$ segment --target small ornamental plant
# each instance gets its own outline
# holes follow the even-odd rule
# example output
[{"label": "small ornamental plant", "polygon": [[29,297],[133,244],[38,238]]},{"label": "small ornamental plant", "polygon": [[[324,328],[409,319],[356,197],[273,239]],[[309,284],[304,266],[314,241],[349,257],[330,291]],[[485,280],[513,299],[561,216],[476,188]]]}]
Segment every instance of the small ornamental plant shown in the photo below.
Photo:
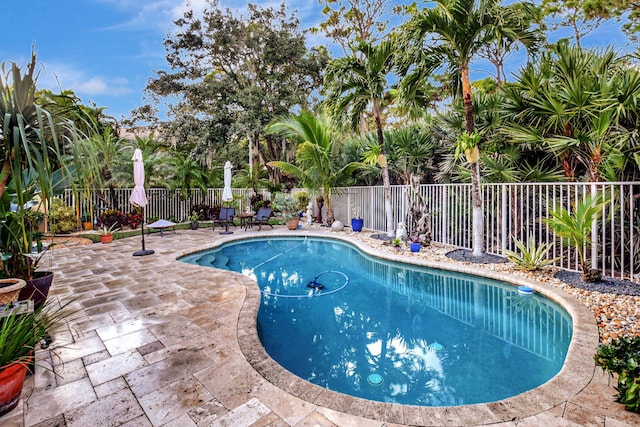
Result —
[{"label": "small ornamental plant", "polygon": [[352,212],[352,218],[357,219],[361,219],[360,209],[358,206],[354,206],[351,208]]},{"label": "small ornamental plant", "polygon": [[116,226],[119,224],[115,223],[108,227],[105,225],[99,229],[99,233],[102,235],[107,235],[112,234],[120,229]]},{"label": "small ornamental plant", "polygon": [[142,223],[143,219],[142,215],[140,213],[136,213],[132,212],[133,213],[128,213],[126,216],[126,223],[131,229],[135,229]]},{"label": "small ornamental plant", "polygon": [[194,211],[187,217],[187,221],[192,222],[198,222],[200,218],[198,212]]},{"label": "small ornamental plant", "polygon": [[596,364],[612,375],[616,373],[618,377],[616,401],[624,404],[626,410],[634,412],[640,412],[640,335],[633,338],[629,338],[623,337],[613,341],[608,345],[602,345],[597,349],[597,353],[594,357]]},{"label": "small ornamental plant", "polygon": [[99,220],[101,225],[109,227],[115,224],[126,224],[126,217],[121,211],[113,209],[108,209],[103,212],[100,216]]}]

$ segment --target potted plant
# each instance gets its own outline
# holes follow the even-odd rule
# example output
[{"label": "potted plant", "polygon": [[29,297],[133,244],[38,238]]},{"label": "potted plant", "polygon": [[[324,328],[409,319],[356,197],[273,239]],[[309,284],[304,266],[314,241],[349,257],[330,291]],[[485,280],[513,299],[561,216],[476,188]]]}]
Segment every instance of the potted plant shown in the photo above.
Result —
[{"label": "potted plant", "polygon": [[422,245],[420,241],[418,236],[414,236],[411,240],[410,247],[411,252],[419,252],[421,248]]},{"label": "potted plant", "polygon": [[82,215],[81,219],[83,230],[88,231],[93,229],[93,223],[91,219],[91,216],[86,213]]},{"label": "potted plant", "polygon": [[281,212],[282,216],[285,220],[286,225],[289,230],[294,230],[298,228],[300,216],[296,212],[296,206],[295,201],[292,195],[285,193],[276,193],[273,200],[272,205],[275,211]]},{"label": "potted plant", "polygon": [[[31,61],[25,66],[24,72],[16,63],[2,64],[0,78],[0,130],[2,134],[0,141],[0,255],[1,263],[0,278],[15,278],[24,280],[28,283],[20,292],[20,299],[44,294],[45,299],[54,273],[36,271],[45,248],[42,242],[42,234],[37,228],[37,223],[50,206],[51,197],[67,186],[75,187],[76,177],[87,176],[99,169],[97,162],[88,161],[81,148],[77,151],[64,150],[63,144],[79,148],[79,134],[65,109],[60,109],[50,96],[37,91],[36,55],[32,53]],[[37,290],[36,280],[44,280],[43,291]],[[74,215],[73,227],[77,227],[77,220]],[[73,182],[68,181],[70,177],[75,177]]]},{"label": "potted plant", "polygon": [[352,209],[352,220],[351,218],[352,231],[357,232],[361,232],[363,228],[364,222],[364,221],[360,216],[360,211],[358,207],[354,206]]},{"label": "potted plant", "polygon": [[5,279],[0,279],[0,305],[9,303],[17,301],[19,296],[20,290],[26,286],[26,282],[24,280],[15,278],[7,278]]},{"label": "potted plant", "polygon": [[294,230],[298,229],[299,225],[299,222],[300,218],[298,214],[284,213],[284,217],[286,221],[286,225],[289,230]]},{"label": "potted plant", "polygon": [[117,228],[117,223],[115,223],[108,227],[105,225],[99,230],[100,234],[100,241],[103,243],[111,243],[113,240],[113,233],[119,230],[118,226]]},{"label": "potted plant", "polygon": [[394,238],[391,243],[393,248],[397,251],[399,252],[401,249],[401,244],[402,242],[400,238]]},{"label": "potted plant", "polygon": [[48,336],[48,330],[70,314],[66,309],[68,303],[54,307],[49,302],[30,312],[28,304],[23,303],[0,305],[0,416],[10,411],[18,404],[27,370],[34,358],[34,349],[40,342]]},{"label": "potted plant", "polygon": [[19,209],[12,212],[10,205],[0,204],[0,261],[2,261],[2,269],[0,273],[0,277],[11,279],[22,279],[27,283],[20,291],[18,298],[20,300],[33,299],[36,307],[41,306],[46,299],[53,280],[53,272],[47,271],[37,271],[39,262],[45,253],[53,244],[45,245],[42,241],[42,233],[36,230],[36,220],[41,214],[29,209]]},{"label": "potted plant", "polygon": [[199,216],[197,212],[196,211],[192,211],[192,213],[187,217],[187,221],[189,221],[191,230],[197,230],[199,226]]}]

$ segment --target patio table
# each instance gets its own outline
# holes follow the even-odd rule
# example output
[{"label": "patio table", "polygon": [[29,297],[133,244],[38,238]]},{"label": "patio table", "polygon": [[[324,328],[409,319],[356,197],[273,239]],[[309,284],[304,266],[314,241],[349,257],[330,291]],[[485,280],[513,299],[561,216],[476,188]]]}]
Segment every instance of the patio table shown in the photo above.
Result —
[{"label": "patio table", "polygon": [[177,224],[171,221],[161,219],[159,220],[147,225],[148,230],[149,229],[160,229],[160,236],[164,238],[164,230],[170,228],[172,228],[173,233],[175,234],[175,227]]}]

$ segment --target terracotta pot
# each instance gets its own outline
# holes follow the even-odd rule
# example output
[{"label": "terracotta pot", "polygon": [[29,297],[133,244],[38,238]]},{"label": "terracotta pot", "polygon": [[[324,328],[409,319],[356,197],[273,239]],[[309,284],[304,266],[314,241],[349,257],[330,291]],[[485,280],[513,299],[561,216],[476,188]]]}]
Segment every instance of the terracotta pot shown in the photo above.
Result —
[{"label": "terracotta pot", "polygon": [[32,299],[34,302],[34,309],[37,309],[42,306],[46,300],[53,280],[53,272],[47,271],[36,271],[33,278],[26,281],[26,286],[20,291],[19,300],[23,300]]},{"label": "terracotta pot", "polygon": [[103,243],[111,243],[113,240],[113,234],[103,234],[101,235],[100,236],[100,241]]},{"label": "terracotta pot", "polygon": [[1,416],[15,408],[19,402],[27,370],[27,365],[20,363],[14,363],[1,368],[0,369],[0,416]]},{"label": "terracotta pot", "polygon": [[0,304],[5,304],[17,301],[18,300],[21,289],[25,287],[27,283],[24,280],[16,278],[8,278],[6,279],[0,279]]},{"label": "terracotta pot", "polygon": [[299,222],[299,217],[295,217],[288,220],[287,219],[286,225],[289,230],[295,230],[298,228]]},{"label": "terracotta pot", "polygon": [[93,223],[89,221],[87,222],[83,222],[83,229],[86,230],[92,230],[93,228]]}]

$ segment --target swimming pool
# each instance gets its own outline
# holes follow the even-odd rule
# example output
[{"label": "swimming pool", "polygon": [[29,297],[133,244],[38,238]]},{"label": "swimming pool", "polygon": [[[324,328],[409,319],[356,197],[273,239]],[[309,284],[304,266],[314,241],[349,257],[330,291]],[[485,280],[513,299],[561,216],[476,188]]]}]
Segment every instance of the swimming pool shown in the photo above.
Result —
[{"label": "swimming pool", "polygon": [[[519,296],[516,287],[476,277],[384,261],[364,255],[352,245],[329,239],[271,238],[237,242],[209,251],[188,256],[183,261],[238,271],[255,278],[263,293],[258,319],[258,331],[263,344],[270,356],[284,367],[300,377],[323,387],[371,400],[429,406],[458,405],[493,401],[516,395],[546,382],[562,368],[572,332],[571,317],[558,305],[538,295]],[[307,287],[314,282],[323,285],[322,289]]]}]

